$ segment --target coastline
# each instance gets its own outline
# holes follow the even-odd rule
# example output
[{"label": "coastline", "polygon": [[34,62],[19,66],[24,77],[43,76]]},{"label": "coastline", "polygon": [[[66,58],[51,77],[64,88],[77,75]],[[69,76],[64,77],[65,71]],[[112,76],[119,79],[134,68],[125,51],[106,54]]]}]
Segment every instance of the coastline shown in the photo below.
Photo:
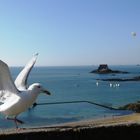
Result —
[{"label": "coastline", "polygon": [[[43,139],[51,139],[61,138],[61,140],[69,138],[69,139],[73,139],[73,137],[78,137],[78,139],[86,139],[86,138],[90,139],[90,137],[91,137],[95,139],[98,134],[98,137],[106,136],[107,138],[111,138],[115,135],[122,137],[125,137],[127,129],[132,129],[130,134],[129,132],[128,135],[130,135],[133,133],[134,133],[138,134],[140,137],[140,133],[136,133],[136,132],[140,130],[140,114],[138,113],[134,113],[128,115],[118,116],[108,117],[100,119],[94,119],[81,121],[75,122],[67,123],[56,125],[48,126],[44,126],[37,128],[23,128],[19,130],[13,129],[1,130],[0,133],[0,139],[4,138],[9,139],[20,139],[25,139],[25,137],[29,139],[31,138],[32,139],[37,137]],[[121,129],[121,133],[120,131]],[[113,134],[112,132],[113,130]]]},{"label": "coastline", "polygon": [[52,125],[52,127],[60,127],[58,126],[62,127],[62,126],[66,127],[70,126],[68,127],[78,127],[89,126],[96,127],[100,126],[98,127],[103,126],[109,126],[123,124],[130,124],[134,123],[132,124],[138,123],[136,124],[140,123],[140,113],[134,113],[125,115],[117,116],[107,117],[96,119],[90,119],[81,121],[71,122],[61,124],[57,125]]}]

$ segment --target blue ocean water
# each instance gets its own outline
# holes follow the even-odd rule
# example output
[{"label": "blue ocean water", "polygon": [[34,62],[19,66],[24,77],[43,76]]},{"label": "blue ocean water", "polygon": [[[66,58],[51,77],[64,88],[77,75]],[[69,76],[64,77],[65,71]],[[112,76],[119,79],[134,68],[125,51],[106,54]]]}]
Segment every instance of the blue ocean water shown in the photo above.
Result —
[{"label": "blue ocean water", "polygon": [[[29,77],[28,82],[29,85],[36,82],[42,83],[42,85],[48,89],[52,94],[51,96],[47,96],[41,93],[37,100],[37,103],[64,102],[62,101],[81,101],[83,100],[90,101],[113,107],[118,107],[124,105],[128,103],[133,102],[140,100],[140,82],[131,81],[125,82],[111,82],[114,84],[119,83],[120,87],[109,87],[110,82],[104,81],[98,81],[100,85],[96,85],[97,79],[110,78],[129,78],[140,75],[140,66],[123,66],[110,66],[111,69],[118,70],[127,71],[131,73],[127,74],[118,74],[114,75],[110,74],[100,74],[102,75],[90,73],[93,69],[97,69],[98,66],[85,66],[63,67],[34,67]],[[127,111],[121,111],[111,110],[94,105],[86,103],[74,103],[70,104],[66,104],[46,105],[38,106],[33,109],[30,109],[23,113],[17,117],[25,122],[23,127],[45,126],[53,125],[61,123],[68,122],[83,120],[87,119],[98,118],[106,116],[119,115],[127,113],[131,113]],[[5,119],[3,115],[0,115],[0,128],[4,129],[5,128],[10,128],[15,127],[14,123]],[[14,80],[22,68],[20,67],[11,67],[11,72]]]}]

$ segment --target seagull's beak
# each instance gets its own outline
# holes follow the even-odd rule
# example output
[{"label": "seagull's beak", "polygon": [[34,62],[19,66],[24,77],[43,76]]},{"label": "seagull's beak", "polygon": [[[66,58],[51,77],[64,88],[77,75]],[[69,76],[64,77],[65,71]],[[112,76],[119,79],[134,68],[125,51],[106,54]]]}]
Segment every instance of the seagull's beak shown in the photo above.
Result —
[{"label": "seagull's beak", "polygon": [[45,90],[41,91],[48,95],[52,95],[51,94],[49,91]]}]

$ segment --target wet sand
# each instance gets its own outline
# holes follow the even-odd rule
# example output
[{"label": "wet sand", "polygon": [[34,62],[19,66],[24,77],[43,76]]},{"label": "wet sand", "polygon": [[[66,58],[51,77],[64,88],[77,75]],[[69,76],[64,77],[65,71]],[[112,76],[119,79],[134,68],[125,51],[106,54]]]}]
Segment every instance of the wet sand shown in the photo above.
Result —
[{"label": "wet sand", "polygon": [[113,137],[121,138],[125,138],[127,134],[127,137],[134,138],[135,136],[139,137],[140,135],[140,116],[139,112],[134,114],[122,116],[114,116],[110,118],[106,118],[89,120],[81,121],[77,122],[67,123],[62,124],[53,126],[46,126],[38,128],[23,128],[19,130],[13,129],[1,130],[0,133],[0,139],[5,139],[9,140],[14,139],[21,139],[19,140],[26,139],[46,139],[51,140],[55,139],[55,140],[60,138],[61,140],[66,139],[79,139],[81,140],[88,139],[111,138],[115,138]]},{"label": "wet sand", "polygon": [[140,123],[140,113],[135,113],[127,115],[119,116],[106,117],[98,119],[94,119],[82,121],[69,123],[62,124],[59,126],[69,126],[73,127],[80,126],[88,126],[90,125],[95,127],[102,126],[108,126],[122,124]]}]

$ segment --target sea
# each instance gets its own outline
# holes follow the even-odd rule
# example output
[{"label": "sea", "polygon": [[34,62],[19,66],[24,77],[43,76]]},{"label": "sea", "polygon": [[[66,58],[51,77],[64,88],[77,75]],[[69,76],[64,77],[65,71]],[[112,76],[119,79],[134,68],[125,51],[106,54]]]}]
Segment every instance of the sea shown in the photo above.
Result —
[{"label": "sea", "polygon": [[[19,127],[36,127],[57,125],[62,123],[73,122],[91,119],[96,119],[127,114],[132,113],[132,111],[117,110],[113,110],[92,104],[88,103],[91,102],[111,107],[117,108],[126,104],[138,101],[140,100],[140,81],[127,81],[123,82],[113,81],[113,82],[97,80],[97,79],[120,78],[131,78],[140,75],[140,66],[134,65],[112,65],[108,67],[113,70],[117,70],[130,72],[127,74],[97,74],[89,73],[93,70],[98,68],[98,66],[58,66],[38,67],[34,67],[31,72],[28,78],[28,85],[37,82],[41,83],[45,88],[51,92],[51,96],[48,96],[42,93],[41,93],[35,103],[45,103],[42,105],[37,105],[36,107],[27,109],[27,111],[22,113],[17,117],[25,123]],[[13,121],[6,120],[4,115],[0,114],[0,129],[15,128],[15,125]],[[22,67],[10,67],[11,72],[13,80],[17,77],[18,73],[22,70]],[[74,103],[68,103],[72,101]],[[62,104],[56,104],[60,102]]]}]

